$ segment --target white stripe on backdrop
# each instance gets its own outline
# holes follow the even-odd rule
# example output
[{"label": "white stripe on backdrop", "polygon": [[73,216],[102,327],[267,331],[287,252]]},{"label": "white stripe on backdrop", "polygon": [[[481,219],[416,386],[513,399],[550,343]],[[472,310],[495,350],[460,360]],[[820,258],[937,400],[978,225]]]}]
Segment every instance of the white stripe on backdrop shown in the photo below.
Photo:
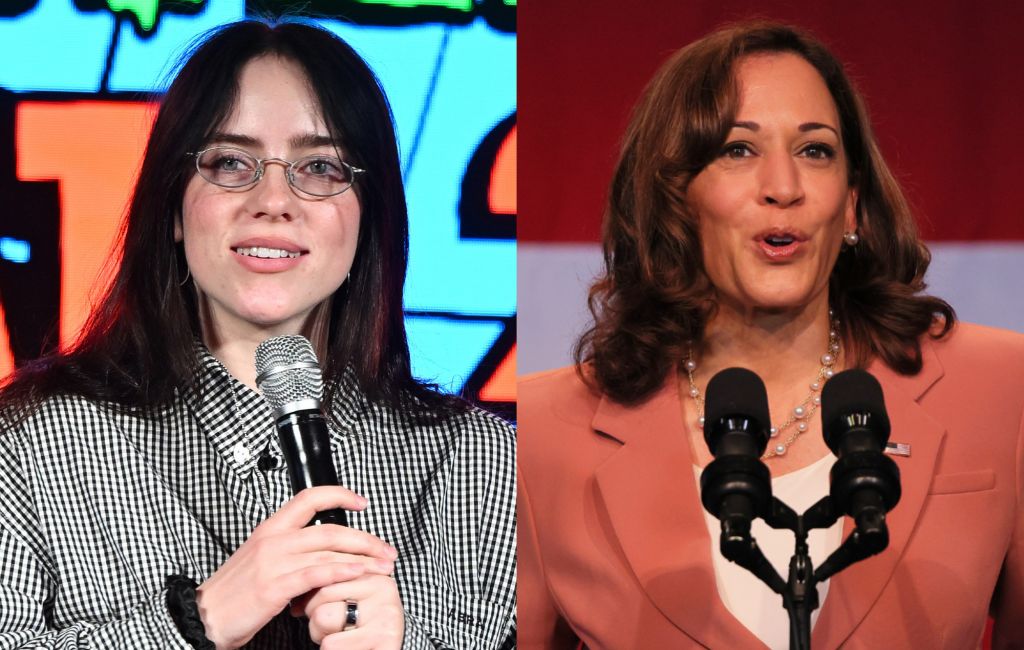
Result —
[{"label": "white stripe on backdrop", "polygon": [[[586,308],[586,290],[603,265],[598,244],[556,244],[519,242],[518,247],[518,373],[525,374],[570,364],[572,344],[589,322],[589,313]],[[1024,242],[944,242],[929,244],[934,258],[927,276],[929,292],[950,302],[962,320],[1024,332],[1024,291],[1020,288],[1024,277]]]}]

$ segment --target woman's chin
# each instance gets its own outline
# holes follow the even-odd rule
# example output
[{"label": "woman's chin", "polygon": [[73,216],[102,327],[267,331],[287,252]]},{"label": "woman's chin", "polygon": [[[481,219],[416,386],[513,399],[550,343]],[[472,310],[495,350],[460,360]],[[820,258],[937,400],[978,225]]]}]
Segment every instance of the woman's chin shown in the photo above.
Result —
[{"label": "woman's chin", "polygon": [[267,336],[301,334],[310,310],[298,312],[294,310],[257,308],[247,310],[239,310],[231,319],[236,327],[243,329],[253,330],[265,332]]},{"label": "woman's chin", "polygon": [[799,314],[815,303],[816,293],[802,290],[798,291],[769,290],[763,291],[751,292],[730,302],[736,304],[740,312],[758,312],[766,314],[776,315]]}]

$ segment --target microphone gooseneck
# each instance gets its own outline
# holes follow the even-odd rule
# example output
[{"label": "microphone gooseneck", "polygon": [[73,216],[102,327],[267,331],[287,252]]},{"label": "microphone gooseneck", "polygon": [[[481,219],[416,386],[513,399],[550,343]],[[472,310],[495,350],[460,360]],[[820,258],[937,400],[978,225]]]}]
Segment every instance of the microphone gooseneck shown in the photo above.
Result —
[{"label": "microphone gooseneck", "polygon": [[[339,484],[332,457],[328,429],[321,407],[323,388],[322,374],[311,344],[304,336],[292,335],[268,338],[257,347],[255,352],[256,380],[257,386],[272,408],[279,439],[294,493],[309,487]],[[345,510],[333,509],[318,513],[309,524],[348,524]]]}]

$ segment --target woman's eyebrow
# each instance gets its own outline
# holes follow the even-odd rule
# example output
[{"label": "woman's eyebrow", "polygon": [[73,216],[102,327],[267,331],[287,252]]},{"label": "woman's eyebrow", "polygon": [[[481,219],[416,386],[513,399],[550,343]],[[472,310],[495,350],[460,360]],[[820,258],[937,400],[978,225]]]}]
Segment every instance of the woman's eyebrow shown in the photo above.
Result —
[{"label": "woman's eyebrow", "polygon": [[295,136],[290,139],[289,143],[292,148],[308,148],[325,147],[329,146],[339,148],[341,144],[332,137],[327,135],[322,135],[310,133]]},{"label": "woman's eyebrow", "polygon": [[240,134],[221,132],[215,132],[209,139],[209,143],[230,144],[243,147],[258,147],[262,143],[259,139],[249,136]]},{"label": "woman's eyebrow", "polygon": [[[331,147],[340,148],[340,143],[330,136],[312,133],[308,133],[294,136],[289,139],[289,146],[294,149],[304,148]],[[216,132],[209,139],[210,143],[229,144],[244,147],[259,148],[263,146],[263,141],[255,137],[236,133]]]},{"label": "woman's eyebrow", "polygon": [[[839,136],[837,129],[827,124],[816,122],[807,122],[799,125],[797,129],[801,132],[807,132],[820,129],[827,129]],[[732,124],[733,128],[741,128],[756,132],[760,130],[760,124],[752,121],[739,121]]]},{"label": "woman's eyebrow", "polygon": [[838,138],[839,134],[837,129],[827,124],[815,122],[802,123],[797,129],[801,132],[806,132],[821,129],[826,129],[832,131]]}]

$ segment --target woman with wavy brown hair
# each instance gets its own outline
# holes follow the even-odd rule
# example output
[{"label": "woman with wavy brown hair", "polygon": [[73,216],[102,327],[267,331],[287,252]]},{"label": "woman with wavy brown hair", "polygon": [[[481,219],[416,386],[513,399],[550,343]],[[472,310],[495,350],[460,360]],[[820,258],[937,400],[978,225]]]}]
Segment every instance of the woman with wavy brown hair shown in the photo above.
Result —
[{"label": "woman with wavy brown hair", "polygon": [[[900,456],[893,456],[902,480],[902,499],[888,515],[889,549],[819,584],[812,647],[960,648],[977,646],[991,611],[997,648],[1024,645],[1024,622],[1010,614],[1024,610],[1024,417],[1024,340],[1020,335],[959,323],[946,301],[923,294],[930,254],[919,238],[912,215],[874,140],[862,101],[834,56],[812,36],[787,26],[761,23],[728,27],[679,50],[656,74],[636,108],[612,183],[604,230],[605,271],[589,292],[594,325],[577,343],[577,366],[525,378],[519,385],[520,642],[524,648],[571,647],[579,641],[592,648],[788,648],[789,624],[780,598],[749,573],[724,559],[718,547],[719,521],[702,510],[698,478],[711,459],[702,428],[707,381],[726,367],[748,368],[764,379],[771,416],[770,441],[762,460],[770,470],[772,491],[799,513],[829,493],[829,469],[836,460],[823,440],[819,410],[823,386],[842,369],[865,368],[880,381]],[[793,535],[754,521],[753,535],[779,573],[786,576]],[[850,534],[849,518],[809,534],[810,555],[816,567]]]}]

